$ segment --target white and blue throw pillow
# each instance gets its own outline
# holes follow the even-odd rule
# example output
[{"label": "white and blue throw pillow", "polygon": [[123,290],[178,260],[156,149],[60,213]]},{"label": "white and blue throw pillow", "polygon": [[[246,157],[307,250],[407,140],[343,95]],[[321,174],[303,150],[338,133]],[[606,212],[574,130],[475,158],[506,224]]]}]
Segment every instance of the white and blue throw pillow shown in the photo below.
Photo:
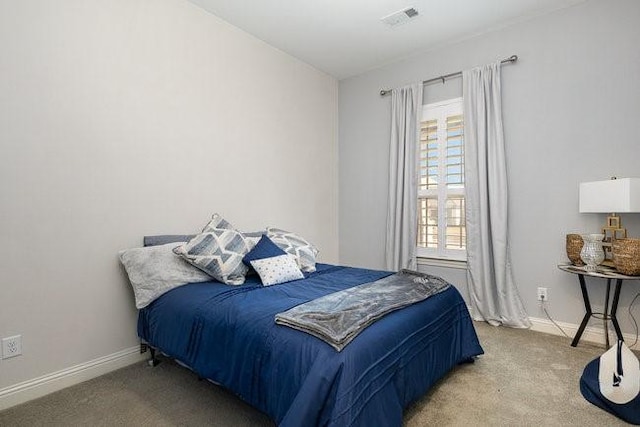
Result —
[{"label": "white and blue throw pillow", "polygon": [[271,227],[267,227],[267,235],[276,245],[287,253],[293,255],[300,269],[304,272],[315,272],[316,257],[318,253],[318,249],[309,242],[300,236],[292,232],[287,231]]},{"label": "white and blue throw pillow", "polygon": [[203,233],[196,236],[187,243],[175,248],[174,252],[196,267],[223,283],[230,285],[240,285],[244,283],[248,267],[242,262],[242,258],[255,246],[257,240],[245,238],[241,232],[235,229],[221,217],[216,214],[205,228]]},{"label": "white and blue throw pillow", "polygon": [[269,286],[305,278],[297,264],[295,259],[292,255],[286,254],[276,256],[253,260],[249,262],[259,275],[264,286]]}]

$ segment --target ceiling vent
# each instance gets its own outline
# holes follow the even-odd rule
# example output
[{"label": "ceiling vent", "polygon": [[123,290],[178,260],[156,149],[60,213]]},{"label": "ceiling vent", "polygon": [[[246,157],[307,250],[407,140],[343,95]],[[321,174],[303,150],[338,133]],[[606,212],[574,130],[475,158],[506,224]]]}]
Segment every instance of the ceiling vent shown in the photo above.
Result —
[{"label": "ceiling vent", "polygon": [[405,8],[407,9],[400,10],[382,18],[380,20],[391,27],[394,27],[405,23],[412,19],[414,19],[419,15],[418,11],[414,8]]}]

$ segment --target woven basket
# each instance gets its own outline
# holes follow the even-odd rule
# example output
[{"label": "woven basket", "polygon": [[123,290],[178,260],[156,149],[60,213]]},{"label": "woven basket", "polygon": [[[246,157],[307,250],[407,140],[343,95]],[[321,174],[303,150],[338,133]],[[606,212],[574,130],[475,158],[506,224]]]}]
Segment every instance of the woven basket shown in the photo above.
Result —
[{"label": "woven basket", "polygon": [[585,265],[580,257],[580,253],[582,249],[584,243],[581,235],[577,234],[566,234],[566,249],[567,255],[569,259],[573,265],[581,266]]},{"label": "woven basket", "polygon": [[617,271],[623,274],[630,275],[640,275],[640,239],[634,239],[628,238],[626,239],[619,239],[614,241],[612,245],[614,265]]}]

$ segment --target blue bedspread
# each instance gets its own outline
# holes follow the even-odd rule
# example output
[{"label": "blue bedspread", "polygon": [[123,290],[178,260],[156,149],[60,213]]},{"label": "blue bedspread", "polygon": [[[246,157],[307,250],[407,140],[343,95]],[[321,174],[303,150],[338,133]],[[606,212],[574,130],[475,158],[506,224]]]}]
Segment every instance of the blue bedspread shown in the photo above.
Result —
[{"label": "blue bedspread", "polygon": [[233,287],[214,282],[184,285],[163,295],[139,313],[138,334],[146,342],[187,365],[200,375],[224,386],[255,407],[269,415],[281,426],[401,426],[403,409],[426,392],[434,383],[457,364],[483,353],[464,302],[454,286],[428,299],[389,314],[367,328],[340,353],[317,337],[274,323],[274,315],[297,305],[342,289],[377,280],[391,273],[387,272],[317,264],[317,272],[306,275],[306,279],[262,288],[257,277],[250,277],[244,285]]}]

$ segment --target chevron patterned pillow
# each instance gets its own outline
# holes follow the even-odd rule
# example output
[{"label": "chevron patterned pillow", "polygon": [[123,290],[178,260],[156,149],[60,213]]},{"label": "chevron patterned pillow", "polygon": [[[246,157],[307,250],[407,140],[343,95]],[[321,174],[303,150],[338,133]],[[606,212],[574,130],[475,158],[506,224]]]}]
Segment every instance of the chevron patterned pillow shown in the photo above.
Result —
[{"label": "chevron patterned pillow", "polygon": [[[216,213],[210,223],[205,227],[206,231],[196,236],[187,243],[175,248],[174,252],[182,257],[188,262],[221,282],[230,285],[240,285],[244,283],[248,267],[243,264],[242,259],[255,245],[257,240],[246,238],[240,231],[236,230]],[[214,225],[220,225],[227,228],[218,228]]]},{"label": "chevron patterned pillow", "polygon": [[221,216],[217,213],[212,214],[212,218],[207,225],[203,228],[202,233],[212,232],[215,229],[234,229],[232,225]]},{"label": "chevron patterned pillow", "polygon": [[300,268],[304,272],[312,272],[316,271],[316,257],[319,251],[316,247],[302,237],[292,232],[272,227],[267,227],[267,236],[279,247],[286,252],[294,256]]}]

